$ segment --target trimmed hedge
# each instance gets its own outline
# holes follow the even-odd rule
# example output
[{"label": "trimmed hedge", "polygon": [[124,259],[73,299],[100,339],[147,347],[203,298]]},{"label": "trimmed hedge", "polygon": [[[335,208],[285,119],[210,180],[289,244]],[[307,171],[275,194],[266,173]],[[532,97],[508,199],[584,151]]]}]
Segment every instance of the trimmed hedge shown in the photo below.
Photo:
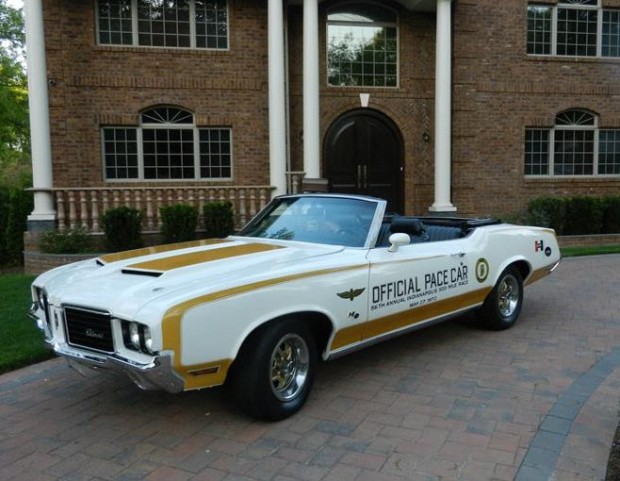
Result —
[{"label": "trimmed hedge", "polygon": [[590,235],[604,233],[620,233],[620,196],[599,197],[578,196],[574,197],[543,197],[532,200],[528,205],[527,223],[555,229],[557,235]]},{"label": "trimmed hedge", "polygon": [[39,245],[42,252],[53,254],[81,254],[93,252],[93,242],[87,230],[84,227],[80,226],[63,232],[55,229],[43,233],[39,241]]},{"label": "trimmed hedge", "polygon": [[0,264],[13,265],[23,265],[24,233],[27,229],[27,217],[33,209],[33,196],[32,192],[12,187],[0,186]]},{"label": "trimmed hedge", "polygon": [[550,227],[554,229],[558,235],[564,230],[564,226],[566,214],[566,204],[565,199],[549,197],[536,198],[528,204],[528,218],[527,223],[546,227]]},{"label": "trimmed hedge", "polygon": [[142,213],[140,210],[127,207],[118,207],[107,210],[102,217],[102,224],[105,235],[106,245],[107,249],[111,252],[115,252],[134,249],[138,248],[142,246],[141,232],[142,218]]},{"label": "trimmed hedge", "polygon": [[620,196],[613,196],[611,197],[607,197],[603,199],[604,204],[602,233],[620,233]]},{"label": "trimmed hedge", "polygon": [[161,234],[163,243],[169,243],[189,241],[194,240],[195,236],[198,216],[198,209],[188,204],[175,204],[161,207],[160,211],[162,222]]},{"label": "trimmed hedge", "polygon": [[224,238],[231,234],[234,230],[234,214],[232,202],[227,201],[213,201],[204,205],[203,212],[206,235],[207,237],[220,238]]}]

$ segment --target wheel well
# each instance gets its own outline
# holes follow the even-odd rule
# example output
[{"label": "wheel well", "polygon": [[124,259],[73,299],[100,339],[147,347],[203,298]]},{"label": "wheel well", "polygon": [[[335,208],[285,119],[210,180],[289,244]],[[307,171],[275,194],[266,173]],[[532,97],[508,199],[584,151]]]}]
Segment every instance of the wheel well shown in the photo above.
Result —
[{"label": "wheel well", "polygon": [[321,355],[326,348],[333,329],[332,323],[326,315],[318,312],[307,311],[288,314],[287,315],[275,318],[256,327],[244,340],[237,354],[237,358],[242,355],[246,346],[254,339],[268,326],[276,322],[284,322],[291,319],[301,320],[305,323],[310,326],[316,341],[317,352]]},{"label": "wheel well", "polygon": [[531,271],[531,267],[530,266],[526,261],[522,260],[513,263],[510,265],[516,267],[519,272],[520,272],[522,280],[525,280],[529,275]]}]

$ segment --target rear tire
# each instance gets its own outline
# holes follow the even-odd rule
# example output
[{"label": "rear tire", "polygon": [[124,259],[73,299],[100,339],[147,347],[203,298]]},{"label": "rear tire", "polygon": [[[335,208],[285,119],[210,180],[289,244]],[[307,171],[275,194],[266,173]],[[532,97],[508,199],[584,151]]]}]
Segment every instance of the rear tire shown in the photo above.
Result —
[{"label": "rear tire", "polygon": [[286,319],[268,324],[254,332],[244,344],[233,368],[231,383],[232,392],[236,402],[243,410],[253,417],[271,421],[281,420],[294,414],[305,404],[312,387],[317,359],[315,339],[307,325],[297,320]]},{"label": "rear tire", "polygon": [[508,266],[501,274],[495,286],[480,309],[480,316],[485,326],[489,329],[498,331],[510,328],[515,324],[520,314],[523,303],[523,280],[520,272],[515,266]]}]

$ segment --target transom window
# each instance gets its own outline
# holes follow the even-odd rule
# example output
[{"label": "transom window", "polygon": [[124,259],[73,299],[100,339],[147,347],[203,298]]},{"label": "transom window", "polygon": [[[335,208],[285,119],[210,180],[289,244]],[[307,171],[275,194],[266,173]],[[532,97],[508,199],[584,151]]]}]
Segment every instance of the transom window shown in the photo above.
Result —
[{"label": "transom window", "polygon": [[538,5],[534,3],[528,4],[527,25],[527,54],[540,55],[603,57],[620,57],[620,10],[603,9],[600,4],[600,0],[559,0],[558,6]]},{"label": "transom window", "polygon": [[222,127],[196,128],[193,113],[176,107],[161,106],[144,111],[140,117],[140,125],[136,127],[123,127],[107,126],[102,128],[102,145],[104,165],[104,173],[107,180],[227,179],[232,178],[232,134],[229,128]]},{"label": "transom window", "polygon": [[102,45],[113,45],[220,49],[228,49],[228,19],[227,0],[97,0],[97,18],[98,42]]},{"label": "transom window", "polygon": [[598,129],[598,117],[587,111],[574,109],[557,114],[555,121],[555,125],[552,129],[527,128],[525,134],[525,176],[575,176],[620,175],[620,130]]},{"label": "transom window", "polygon": [[329,10],[327,22],[327,41],[328,85],[337,86],[398,87],[398,34],[396,13],[385,7],[368,3],[348,3]]}]

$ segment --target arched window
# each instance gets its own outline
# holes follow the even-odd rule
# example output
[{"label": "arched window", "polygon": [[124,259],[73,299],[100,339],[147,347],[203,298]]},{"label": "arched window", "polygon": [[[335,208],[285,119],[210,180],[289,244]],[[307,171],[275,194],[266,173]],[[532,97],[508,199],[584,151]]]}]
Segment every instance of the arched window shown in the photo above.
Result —
[{"label": "arched window", "polygon": [[232,134],[229,128],[220,127],[198,128],[192,112],[181,108],[170,106],[158,106],[143,111],[140,116],[140,123],[138,127],[117,127],[107,126],[102,128],[104,171],[106,180],[130,180],[213,179],[230,179],[232,175]]},{"label": "arched window", "polygon": [[142,130],[143,170],[145,179],[192,179],[197,177],[195,170],[194,141],[194,119],[192,113],[178,108],[170,107],[158,107],[143,112],[140,117]]},{"label": "arched window", "polygon": [[588,111],[577,108],[557,113],[554,127],[550,129],[532,128],[526,128],[525,149],[525,176],[577,176],[620,175],[620,130],[614,129],[598,129],[598,116]]},{"label": "arched window", "polygon": [[592,175],[594,171],[595,132],[597,121],[596,117],[589,112],[578,110],[572,110],[560,113],[556,117],[554,137],[554,154],[553,159],[554,175]]},{"label": "arched window", "polygon": [[398,87],[398,43],[397,14],[388,8],[371,3],[346,3],[328,10],[327,29],[328,84],[334,86]]}]

